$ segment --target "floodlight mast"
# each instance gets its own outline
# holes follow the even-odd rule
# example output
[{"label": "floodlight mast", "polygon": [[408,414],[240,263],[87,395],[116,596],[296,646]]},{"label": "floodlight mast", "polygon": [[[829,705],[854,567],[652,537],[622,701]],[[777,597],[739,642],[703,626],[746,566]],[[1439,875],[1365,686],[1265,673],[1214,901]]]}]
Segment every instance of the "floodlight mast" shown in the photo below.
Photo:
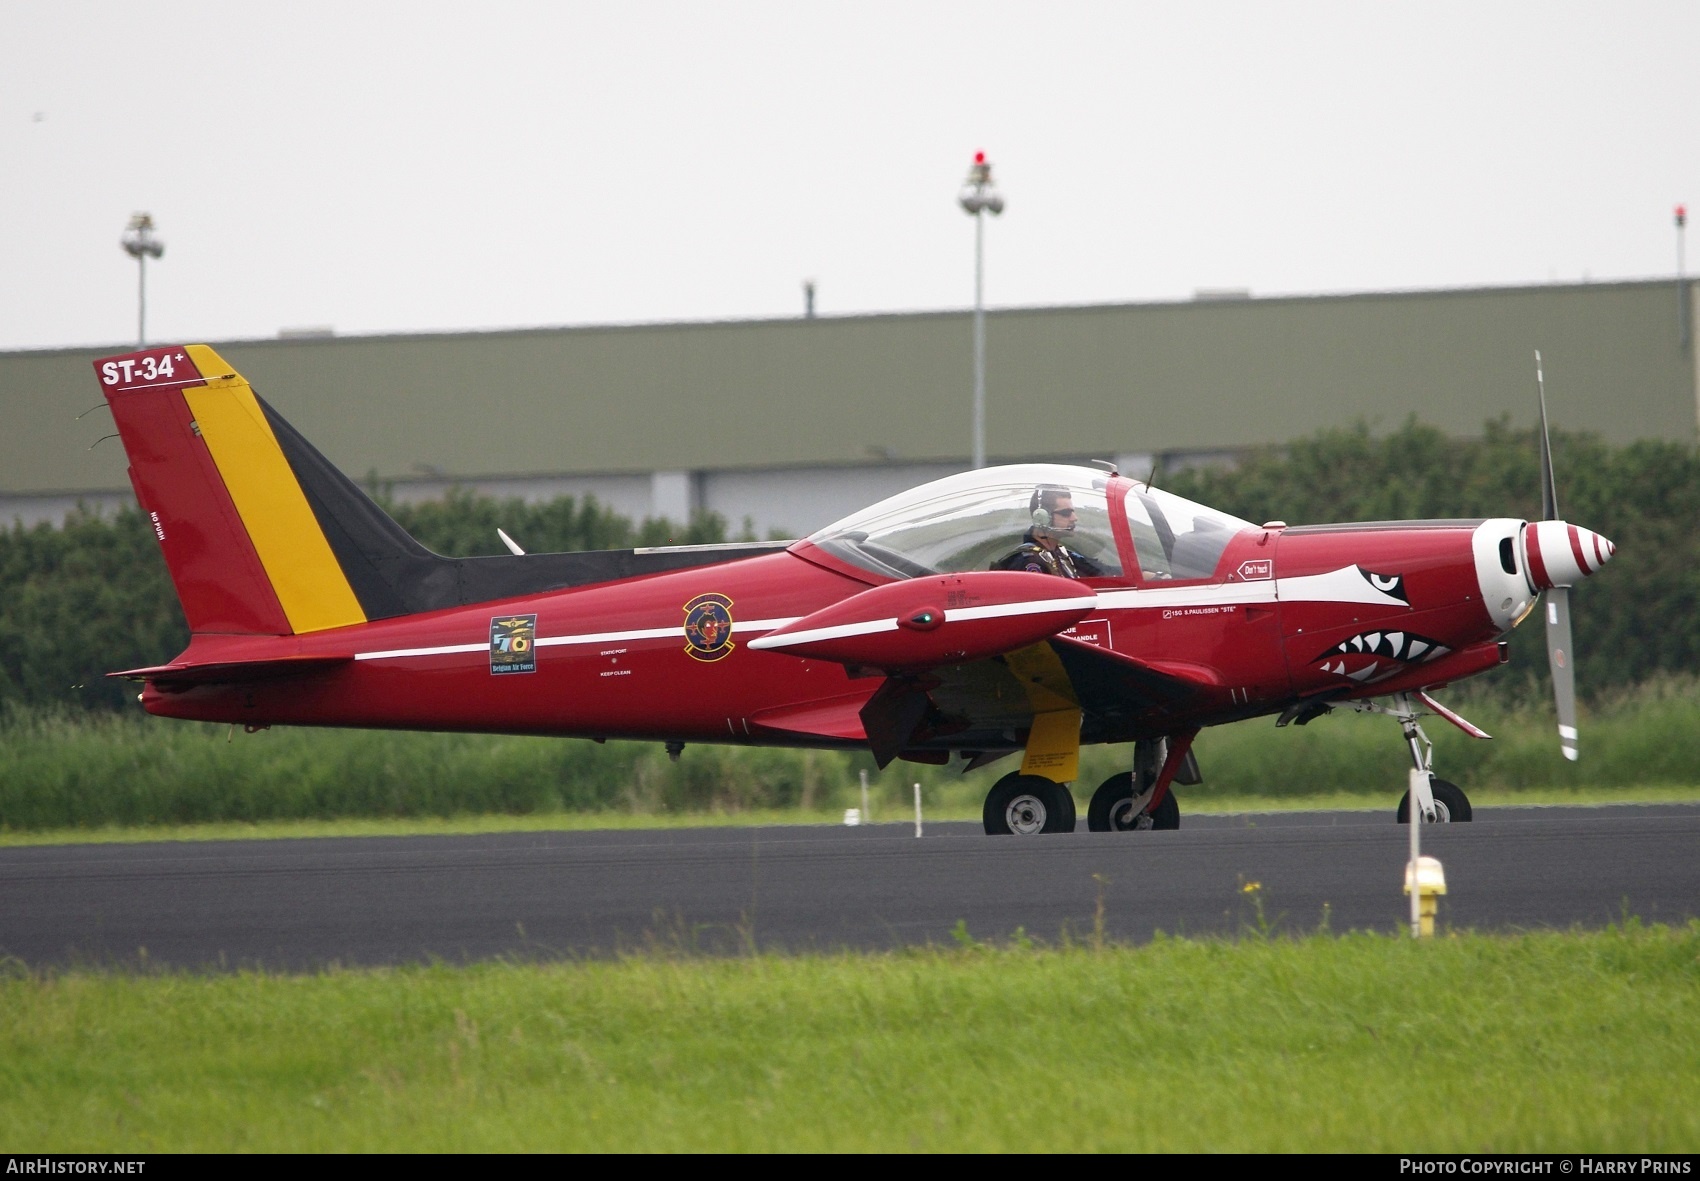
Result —
[{"label": "floodlight mast", "polygon": [[1689,305],[1690,297],[1689,287],[1685,269],[1685,241],[1686,207],[1683,203],[1675,207],[1674,216],[1676,231],[1678,299],[1678,309],[1681,346],[1685,350],[1691,346],[1692,326],[1692,316]]},{"label": "floodlight mast", "polygon": [[982,150],[975,155],[959,195],[959,203],[975,220],[975,295],[973,328],[974,376],[972,442],[972,466],[977,470],[986,466],[985,422],[985,341],[983,295],[983,240],[984,212],[1000,215],[1005,205],[1002,196],[992,179],[991,165]]},{"label": "floodlight mast", "polygon": [[145,266],[148,256],[157,259],[163,255],[164,243],[153,236],[154,224],[150,213],[144,212],[134,213],[121,240],[121,248],[138,262],[138,348],[146,348],[145,313]]}]

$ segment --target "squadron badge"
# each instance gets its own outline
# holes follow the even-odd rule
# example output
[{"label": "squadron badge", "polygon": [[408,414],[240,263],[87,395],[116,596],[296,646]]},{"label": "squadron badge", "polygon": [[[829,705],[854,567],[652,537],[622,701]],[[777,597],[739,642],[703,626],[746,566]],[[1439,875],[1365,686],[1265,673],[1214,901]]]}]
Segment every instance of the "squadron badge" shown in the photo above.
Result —
[{"label": "squadron badge", "polygon": [[535,672],[536,614],[492,618],[490,641],[490,670],[492,674],[528,673]]},{"label": "squadron badge", "polygon": [[734,647],[731,638],[733,623],[730,609],[733,600],[722,594],[710,593],[697,596],[684,605],[685,618],[684,631],[687,642],[686,653],[694,659],[707,662],[717,661],[730,653]]}]

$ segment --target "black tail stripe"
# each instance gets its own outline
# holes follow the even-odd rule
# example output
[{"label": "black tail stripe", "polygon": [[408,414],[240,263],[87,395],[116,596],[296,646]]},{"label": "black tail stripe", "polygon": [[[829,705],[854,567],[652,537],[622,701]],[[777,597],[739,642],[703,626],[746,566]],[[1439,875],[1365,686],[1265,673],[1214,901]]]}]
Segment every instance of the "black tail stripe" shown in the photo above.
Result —
[{"label": "black tail stripe", "polygon": [[375,620],[758,556],[763,551],[702,549],[679,552],[638,554],[628,549],[553,554],[505,555],[451,558],[436,554],[421,545],[263,399],[257,399],[302,490],[368,620]]}]

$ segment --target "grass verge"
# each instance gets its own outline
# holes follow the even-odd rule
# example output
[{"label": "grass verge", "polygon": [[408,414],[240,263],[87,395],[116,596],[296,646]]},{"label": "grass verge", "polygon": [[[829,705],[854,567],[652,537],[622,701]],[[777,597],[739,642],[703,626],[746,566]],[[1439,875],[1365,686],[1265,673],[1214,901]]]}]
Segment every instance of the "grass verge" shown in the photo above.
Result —
[{"label": "grass verge", "polygon": [[1633,924],[1605,931],[1405,940],[1363,934],[1229,941],[1162,940],[1140,947],[1035,947],[1029,938],[882,954],[699,959],[658,952],[613,961],[328,972],[312,976],[53,973],[0,979],[0,1126],[14,1151],[988,1150],[1694,1152],[1700,1133],[1700,923],[1677,929]]}]

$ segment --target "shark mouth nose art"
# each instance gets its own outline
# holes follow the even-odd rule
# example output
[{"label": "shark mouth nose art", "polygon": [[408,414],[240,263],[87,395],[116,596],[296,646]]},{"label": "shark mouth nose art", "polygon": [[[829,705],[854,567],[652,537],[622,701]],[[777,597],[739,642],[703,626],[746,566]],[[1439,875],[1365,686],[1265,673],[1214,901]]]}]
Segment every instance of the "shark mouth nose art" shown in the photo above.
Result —
[{"label": "shark mouth nose art", "polygon": [[1434,659],[1450,651],[1447,647],[1430,638],[1401,630],[1379,630],[1360,633],[1340,642],[1315,658],[1323,671],[1359,682],[1382,679],[1399,671],[1406,666]]}]

